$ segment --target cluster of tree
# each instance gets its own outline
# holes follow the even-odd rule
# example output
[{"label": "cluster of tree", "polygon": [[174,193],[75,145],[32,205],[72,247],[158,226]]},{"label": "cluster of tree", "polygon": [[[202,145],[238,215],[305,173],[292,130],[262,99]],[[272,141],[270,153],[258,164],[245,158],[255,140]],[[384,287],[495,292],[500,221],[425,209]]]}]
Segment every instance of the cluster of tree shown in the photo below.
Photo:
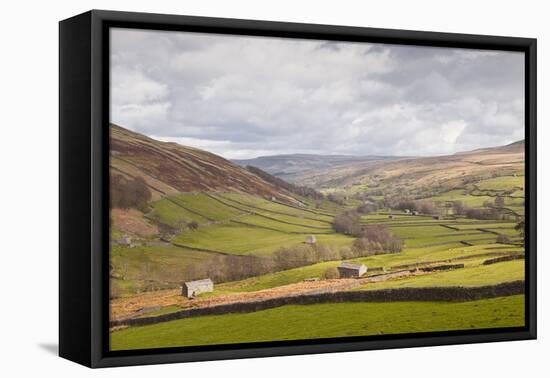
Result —
[{"label": "cluster of tree", "polygon": [[363,256],[371,254],[384,253],[396,253],[401,251],[403,247],[403,242],[400,238],[393,234],[387,226],[383,225],[368,225],[363,227],[360,222],[360,214],[358,210],[353,211],[348,211],[340,214],[335,217],[333,223],[333,229],[337,232],[356,237],[353,246],[349,252],[343,252],[353,255],[344,257],[345,258],[360,257],[356,254]]},{"label": "cluster of tree", "polygon": [[272,257],[275,271],[279,271],[286,270],[313,264],[320,262],[338,260],[342,258],[341,250],[334,246],[321,244],[313,245],[308,245],[303,244],[287,247],[282,247],[275,251]]},{"label": "cluster of tree", "polygon": [[146,210],[148,202],[151,200],[152,195],[145,181],[142,177],[137,177],[132,179],[128,179],[121,175],[112,175],[110,182],[110,190],[111,208],[123,208],[121,209],[136,208],[142,210]]},{"label": "cluster of tree", "polygon": [[487,208],[498,208],[496,209],[503,208],[505,205],[505,201],[503,196],[497,195],[494,200],[495,201],[484,201],[483,206]]},{"label": "cluster of tree", "polygon": [[351,210],[342,213],[334,217],[333,224],[332,223],[333,228],[336,232],[348,235],[357,237],[361,235],[362,229],[360,221],[360,215],[355,211]]},{"label": "cluster of tree", "polygon": [[314,199],[320,200],[324,199],[324,195],[321,193],[309,187],[305,186],[300,186],[292,184],[284,180],[274,176],[264,171],[259,168],[252,166],[246,166],[247,170],[252,173],[264,180],[278,187],[286,190],[292,193],[302,196]]},{"label": "cluster of tree", "polygon": [[273,259],[253,256],[217,255],[211,259],[200,261],[190,264],[184,272],[184,277],[180,277],[180,281],[200,279],[207,277],[211,278],[215,282],[222,282],[239,280],[255,276],[262,275],[275,271],[274,268]]},{"label": "cluster of tree", "polygon": [[462,215],[466,217],[471,219],[488,220],[497,220],[506,219],[507,214],[502,211],[502,208],[504,204],[504,199],[499,196],[495,198],[494,203],[486,203],[484,208],[472,208],[467,206],[461,201],[455,201],[452,203],[452,207],[454,214],[458,215]]},{"label": "cluster of tree", "polygon": [[407,198],[401,199],[393,199],[391,208],[392,208],[404,211],[405,210],[416,211],[422,214],[433,215],[437,215],[441,213],[441,210],[437,207],[433,201],[425,200],[414,200]]},{"label": "cluster of tree", "polygon": [[379,204],[378,204],[374,202],[369,202],[358,206],[356,209],[356,212],[360,214],[368,214],[368,213],[377,211],[380,207]]},{"label": "cluster of tree", "polygon": [[498,220],[502,219],[503,215],[498,209],[492,208],[472,208],[466,207],[463,212],[466,217],[471,219],[486,220]]},{"label": "cluster of tree", "polygon": [[362,255],[371,255],[393,253],[398,253],[402,251],[403,247],[403,240],[392,233],[388,227],[384,225],[368,225],[362,230],[362,235],[355,240],[352,247],[355,253],[358,253]]},{"label": "cluster of tree", "polygon": [[345,204],[345,196],[341,194],[331,193],[327,195],[327,199],[332,202],[342,206]]},{"label": "cluster of tree", "polygon": [[498,235],[496,239],[496,243],[503,244],[511,244],[511,242],[510,238],[506,235],[500,234],[502,235]]},{"label": "cluster of tree", "polygon": [[525,220],[523,219],[521,219],[516,225],[514,228],[519,234],[520,238],[521,238],[522,242],[525,242]]}]

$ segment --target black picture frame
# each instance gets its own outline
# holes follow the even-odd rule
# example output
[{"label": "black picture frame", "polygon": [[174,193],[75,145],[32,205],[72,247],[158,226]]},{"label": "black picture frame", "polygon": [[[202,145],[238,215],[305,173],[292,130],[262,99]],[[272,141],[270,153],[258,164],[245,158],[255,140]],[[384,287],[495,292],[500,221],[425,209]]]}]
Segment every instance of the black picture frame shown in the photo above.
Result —
[{"label": "black picture frame", "polygon": [[[535,339],[537,326],[536,305],[536,39],[398,30],[215,18],[93,10],[62,21],[59,25],[59,157],[60,181],[59,270],[59,356],[90,367],[102,367],[289,355],[395,348]],[[106,127],[109,121],[109,44],[108,31],[109,27],[122,27],[159,30],[194,31],[229,34],[386,43],[410,45],[517,51],[525,54],[526,216],[525,327],[487,330],[422,333],[404,335],[357,337],[300,341],[292,341],[115,352],[108,351],[108,287],[109,273],[108,258],[109,242],[108,238],[109,190],[108,157],[109,134]]]}]

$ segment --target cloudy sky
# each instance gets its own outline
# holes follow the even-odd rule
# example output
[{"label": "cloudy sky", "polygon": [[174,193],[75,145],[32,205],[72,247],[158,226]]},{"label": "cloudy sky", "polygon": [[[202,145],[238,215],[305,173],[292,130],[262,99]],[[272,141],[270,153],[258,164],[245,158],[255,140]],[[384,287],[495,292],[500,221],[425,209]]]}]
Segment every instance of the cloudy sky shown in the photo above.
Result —
[{"label": "cloudy sky", "polygon": [[111,34],[111,122],[158,139],[205,149],[231,159],[293,153],[366,155],[438,155],[510,143],[524,138],[523,54],[519,53],[374,44],[254,37],[241,37],[194,33],[112,29]]}]

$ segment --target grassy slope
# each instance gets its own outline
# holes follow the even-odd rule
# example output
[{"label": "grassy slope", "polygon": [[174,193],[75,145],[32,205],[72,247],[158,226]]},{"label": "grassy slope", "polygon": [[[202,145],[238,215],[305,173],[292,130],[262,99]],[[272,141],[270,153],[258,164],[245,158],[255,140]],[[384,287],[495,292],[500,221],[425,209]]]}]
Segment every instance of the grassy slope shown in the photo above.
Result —
[{"label": "grassy slope", "polygon": [[449,271],[399,279],[382,282],[370,283],[362,286],[362,289],[372,290],[392,288],[413,287],[457,286],[464,286],[468,287],[490,285],[506,282],[520,280],[524,280],[525,267],[523,259],[488,265],[479,265],[471,267]]},{"label": "grassy slope", "polygon": [[[185,207],[192,209],[194,214],[164,199],[155,203],[155,211],[162,221],[175,226],[183,220],[195,220],[204,225],[195,231],[186,230],[175,238],[174,242],[191,247],[237,254],[269,255],[281,246],[290,246],[302,243],[308,233],[329,232],[330,228],[321,229],[307,228],[307,224],[316,226],[329,225],[307,218],[315,218],[320,220],[331,219],[327,216],[279,204],[249,195],[230,193],[217,193],[215,197],[233,200],[239,209],[222,204],[205,194],[179,194],[172,198]],[[357,260],[370,266],[386,266],[455,257],[468,249],[459,248],[459,241],[468,241],[474,244],[493,243],[497,235],[480,232],[477,228],[488,229],[514,237],[518,234],[512,229],[513,223],[468,220],[452,221],[440,221],[436,224],[423,224],[432,220],[428,217],[401,215],[389,220],[385,214],[373,214],[362,217],[365,222],[385,222],[399,236],[405,238],[406,248],[402,254],[374,256]],[[133,250],[115,246],[111,259],[116,271],[120,271],[123,264],[126,271],[130,265],[130,274],[126,274],[126,281],[115,280],[113,284],[125,292],[143,288],[144,264],[148,264],[148,275],[163,288],[161,273],[166,270],[173,276],[178,276],[177,271],[182,272],[198,258],[208,258],[212,255],[171,248],[167,254],[166,247],[141,247]],[[218,285],[220,292],[258,290],[301,281],[306,278],[321,277],[327,267],[339,265],[338,260],[253,278],[235,283]],[[317,235],[318,242],[341,247],[351,245],[352,239],[341,234]],[[224,221],[220,223],[207,224],[206,216]],[[246,215],[251,209],[272,218],[268,219],[259,215]],[[261,227],[254,227],[238,224],[230,220],[249,223]],[[440,225],[446,223],[461,230],[456,231]],[[470,251],[484,251],[484,246]],[[291,225],[283,222],[291,222],[305,226]],[[292,232],[301,232],[304,234],[292,234]],[[444,242],[449,244],[436,245]]]},{"label": "grassy slope", "polygon": [[501,176],[503,177],[498,177],[481,181],[478,185],[479,189],[496,190],[507,190],[512,188],[519,187],[523,188],[525,183],[524,176]]},{"label": "grassy slope", "polygon": [[[247,205],[256,209],[289,215],[291,216],[311,218],[327,222],[332,221],[332,214],[341,211],[341,208],[337,209],[333,209],[333,211],[322,209],[315,209],[313,204],[309,201],[305,201],[309,206],[303,209],[267,200],[257,197],[245,194],[227,193],[220,193],[216,195],[224,200],[232,201],[238,205],[240,204],[245,206]],[[333,202],[332,206],[336,206]]]},{"label": "grassy slope", "polygon": [[[200,228],[195,231],[186,231],[174,239],[174,242],[194,248],[200,248],[229,253],[245,255],[269,255],[282,246],[289,246],[301,244],[305,241],[306,235],[292,234],[259,228],[245,226],[233,223],[229,223]],[[331,234],[327,235],[317,235],[317,241],[320,243],[342,246],[351,244],[352,238],[339,234]]]},{"label": "grassy slope", "polygon": [[121,246],[111,246],[110,258],[110,262],[114,269],[113,275],[119,278],[110,280],[113,287],[125,294],[139,290],[143,290],[145,287],[144,279],[157,281],[157,287],[179,284],[181,275],[187,267],[197,262],[213,258],[211,254],[183,249],[168,245],[165,246],[141,246],[133,248]]},{"label": "grassy slope", "polygon": [[152,204],[153,210],[151,215],[157,218],[160,222],[174,227],[178,227],[192,221],[195,221],[199,223],[203,223],[208,222],[206,218],[191,212],[185,209],[173,202],[165,198]]},{"label": "grassy slope", "polygon": [[125,329],[111,334],[111,349],[115,350],[237,343],[282,340],[293,340],[350,336],[407,333],[522,326],[524,322],[524,296],[514,296],[460,303],[430,302],[357,303],[322,304],[302,306],[298,305],[286,306],[257,312],[242,314],[231,314],[184,319],[147,326]]},{"label": "grassy slope", "polygon": [[[473,256],[486,253],[495,252],[495,250],[489,249],[492,245],[484,246],[458,247],[445,245],[431,247],[408,249],[399,254],[380,255],[350,260],[353,262],[364,264],[368,267],[385,267],[389,269],[394,265],[423,263],[443,260],[451,258]],[[340,261],[330,261],[260,276],[238,281],[230,282],[217,285],[214,295],[218,295],[233,292],[253,291],[266,289],[299,282],[309,278],[321,277],[327,268],[339,265]],[[507,272],[503,272],[500,277],[501,281],[494,282],[509,281],[516,279],[517,275],[508,277]],[[521,251],[521,248],[510,247],[505,251]],[[501,264],[495,264],[495,270],[497,275]],[[476,258],[478,264],[486,258]]]}]

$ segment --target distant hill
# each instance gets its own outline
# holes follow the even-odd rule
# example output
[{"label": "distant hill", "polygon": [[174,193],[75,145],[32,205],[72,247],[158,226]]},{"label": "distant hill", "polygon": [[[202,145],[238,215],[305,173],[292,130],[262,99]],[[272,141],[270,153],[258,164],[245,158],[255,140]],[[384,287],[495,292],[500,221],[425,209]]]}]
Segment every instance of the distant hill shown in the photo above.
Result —
[{"label": "distant hill", "polygon": [[518,141],[508,145],[463,152],[452,155],[428,157],[373,160],[348,164],[315,171],[304,172],[294,177],[295,182],[320,190],[335,189],[351,189],[355,187],[364,187],[384,189],[388,193],[434,187],[441,186],[458,186],[481,177],[488,177],[492,175],[515,174],[523,175],[524,167],[524,154],[525,148],[524,141]]},{"label": "distant hill", "polygon": [[525,151],[525,140],[520,140],[506,145],[494,147],[483,148],[470,151],[461,152],[454,154],[457,155],[469,154],[480,153],[494,154],[503,153],[509,153],[520,152],[520,153]]},{"label": "distant hill", "polygon": [[246,166],[246,169],[266,181],[271,183],[277,187],[282,188],[286,190],[291,193],[301,196],[307,197],[315,199],[323,199],[323,194],[311,188],[303,186],[295,185],[284,180],[278,177],[272,175],[256,167],[250,166]]},{"label": "distant hill", "polygon": [[298,183],[299,177],[306,172],[312,172],[331,168],[335,167],[367,162],[398,159],[400,157],[366,156],[334,155],[295,154],[294,154],[286,155],[264,156],[251,159],[237,159],[232,161],[244,167],[249,166],[257,167],[270,174],[284,179],[291,182]]},{"label": "distant hill", "polygon": [[245,169],[219,156],[206,151],[173,143],[158,141],[141,134],[131,131],[111,123],[110,129],[111,133],[111,174],[119,174],[128,178],[143,177],[153,193],[153,200],[164,196],[181,192],[240,192],[259,196],[265,198],[275,197],[280,201],[291,203],[297,202],[288,191],[265,180]]}]

